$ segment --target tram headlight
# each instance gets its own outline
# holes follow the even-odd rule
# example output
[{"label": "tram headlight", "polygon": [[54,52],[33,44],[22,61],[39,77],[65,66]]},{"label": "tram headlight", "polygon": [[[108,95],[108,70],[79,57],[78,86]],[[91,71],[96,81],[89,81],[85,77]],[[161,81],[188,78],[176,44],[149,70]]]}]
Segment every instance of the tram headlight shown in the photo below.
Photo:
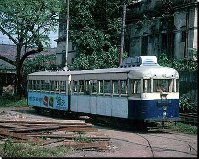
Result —
[{"label": "tram headlight", "polygon": [[163,111],[163,118],[165,118],[167,114],[166,111]]}]

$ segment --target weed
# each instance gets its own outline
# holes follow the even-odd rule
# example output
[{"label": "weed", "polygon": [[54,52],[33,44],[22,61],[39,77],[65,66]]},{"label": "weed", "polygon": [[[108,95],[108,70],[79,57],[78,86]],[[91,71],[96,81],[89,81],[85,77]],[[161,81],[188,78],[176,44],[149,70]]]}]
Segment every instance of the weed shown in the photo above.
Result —
[{"label": "weed", "polygon": [[78,132],[78,134],[74,139],[74,141],[81,142],[88,142],[86,143],[92,142],[92,139],[89,137],[85,136],[85,133],[83,132]]},{"label": "weed", "polygon": [[25,98],[20,100],[18,100],[14,97],[10,98],[11,97],[1,97],[0,95],[0,107],[20,107],[27,106],[27,103]]},{"label": "weed", "polygon": [[7,139],[4,144],[1,144],[0,147],[0,153],[2,157],[64,157],[70,150],[70,149],[63,146],[56,147],[52,148],[47,148],[36,146],[31,145],[22,143],[14,143],[12,139]]},{"label": "weed", "polygon": [[169,125],[167,125],[169,129],[179,132],[190,134],[197,134],[197,126],[193,126],[189,124],[185,124],[180,122],[177,122],[176,124],[172,122],[170,123],[166,123]]}]

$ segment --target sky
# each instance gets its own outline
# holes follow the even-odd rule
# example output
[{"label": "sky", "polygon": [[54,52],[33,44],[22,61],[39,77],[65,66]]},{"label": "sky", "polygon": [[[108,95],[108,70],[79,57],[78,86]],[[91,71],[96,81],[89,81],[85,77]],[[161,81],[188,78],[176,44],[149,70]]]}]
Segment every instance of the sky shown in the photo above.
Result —
[{"label": "sky", "polygon": [[[56,40],[58,38],[58,34],[59,33],[55,32],[56,33],[52,32],[49,34],[50,40],[50,46],[53,48],[57,47],[57,43],[53,40]],[[10,40],[9,39],[6,35],[3,35],[0,31],[0,44],[13,44],[14,46],[14,43]]]}]

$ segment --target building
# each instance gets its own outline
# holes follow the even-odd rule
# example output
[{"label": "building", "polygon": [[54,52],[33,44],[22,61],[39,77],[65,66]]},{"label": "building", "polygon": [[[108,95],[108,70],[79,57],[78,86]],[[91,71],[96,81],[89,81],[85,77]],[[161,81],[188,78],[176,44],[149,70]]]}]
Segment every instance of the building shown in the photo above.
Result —
[{"label": "building", "polygon": [[176,59],[189,58],[195,59],[197,58],[196,54],[198,46],[197,43],[198,15],[197,0],[174,0],[170,1],[166,0],[142,0],[129,6],[128,6],[126,22],[127,36],[127,52],[129,52],[129,56],[150,55],[155,55],[157,56],[163,53],[165,53],[171,57]]},{"label": "building", "polygon": [[[75,59],[77,53],[77,49],[75,45],[71,41],[69,37],[68,42],[68,48],[67,57],[67,61],[66,60],[66,14],[65,12],[61,12],[59,16],[59,24],[58,35],[58,39],[54,40],[57,42],[56,59],[56,64],[59,68],[63,68],[67,62],[68,63],[66,64],[70,64],[74,61],[74,57]],[[69,36],[70,38],[70,33]]]}]

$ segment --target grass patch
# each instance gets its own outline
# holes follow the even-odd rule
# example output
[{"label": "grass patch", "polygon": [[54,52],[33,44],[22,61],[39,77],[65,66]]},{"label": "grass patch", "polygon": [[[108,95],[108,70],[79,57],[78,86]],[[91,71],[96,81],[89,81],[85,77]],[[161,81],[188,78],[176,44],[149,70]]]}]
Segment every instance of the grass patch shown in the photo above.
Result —
[{"label": "grass patch", "polygon": [[13,96],[9,96],[5,97],[0,96],[0,107],[22,107],[27,106],[27,100],[24,98],[20,100]]},{"label": "grass patch", "polygon": [[88,143],[92,142],[92,139],[89,137],[85,136],[85,133],[81,132],[78,132],[76,138],[75,136],[74,141],[79,142],[84,142]]},{"label": "grass patch", "polygon": [[4,144],[1,144],[0,147],[0,153],[2,157],[64,157],[71,149],[68,148],[63,146],[56,147],[50,148],[46,148],[37,146],[29,145],[31,144],[21,143],[14,143],[12,139],[7,139]]},{"label": "grass patch", "polygon": [[197,126],[194,126],[190,124],[185,124],[180,122],[176,122],[176,124],[173,122],[169,123],[167,123],[168,128],[178,132],[189,134],[197,134]]}]

